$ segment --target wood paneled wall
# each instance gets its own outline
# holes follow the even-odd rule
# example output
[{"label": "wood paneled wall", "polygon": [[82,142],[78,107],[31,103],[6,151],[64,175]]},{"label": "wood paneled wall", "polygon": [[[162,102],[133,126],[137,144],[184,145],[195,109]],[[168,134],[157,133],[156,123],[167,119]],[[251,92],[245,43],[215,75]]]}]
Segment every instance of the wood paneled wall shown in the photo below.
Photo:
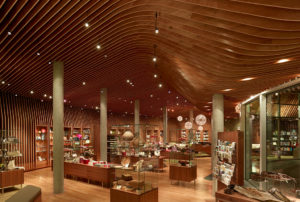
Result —
[{"label": "wood paneled wall", "polygon": [[[45,125],[52,126],[52,101],[47,101],[41,102],[41,100],[18,96],[8,93],[0,92],[0,115],[1,119],[0,124],[0,130],[7,130],[10,136],[15,136],[19,139],[21,144],[17,146],[19,150],[24,156],[16,159],[16,164],[20,166],[24,166],[26,170],[30,170],[35,169],[35,130],[37,125]],[[79,108],[71,108],[66,105],[65,107],[64,118],[65,126],[74,127],[91,128],[91,131],[94,132],[94,136],[99,136],[99,116],[97,112],[93,110],[82,110]]]}]

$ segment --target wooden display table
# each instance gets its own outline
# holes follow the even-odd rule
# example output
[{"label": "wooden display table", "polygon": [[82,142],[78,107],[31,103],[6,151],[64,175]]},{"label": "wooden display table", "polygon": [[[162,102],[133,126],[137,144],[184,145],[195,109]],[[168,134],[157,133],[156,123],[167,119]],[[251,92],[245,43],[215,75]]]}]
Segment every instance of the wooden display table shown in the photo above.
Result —
[{"label": "wooden display table", "polygon": [[138,194],[134,192],[127,191],[111,188],[110,191],[110,202],[158,202],[158,188],[155,188],[151,190],[141,194]]},{"label": "wooden display table", "polygon": [[76,177],[84,178],[84,179],[101,182],[103,187],[103,185],[109,187],[113,181],[115,177],[115,169],[113,168],[106,168],[94,166],[91,166],[83,164],[64,162],[64,172],[65,176],[68,175]]},{"label": "wooden display table", "polygon": [[205,153],[209,155],[211,155],[211,145],[209,144],[193,144],[191,148],[193,150],[196,152],[201,152]]},{"label": "wooden display table", "polygon": [[16,170],[1,171],[0,174],[0,188],[2,189],[2,193],[4,193],[4,188],[13,186],[17,185],[21,185],[21,187],[23,183],[24,185],[24,170],[22,169],[14,169]]},{"label": "wooden display table", "polygon": [[194,180],[194,184],[197,177],[197,167],[198,166],[194,165],[190,167],[186,166],[174,165],[170,165],[170,167],[169,176],[170,180],[174,180],[181,181],[190,182]]},{"label": "wooden display table", "polygon": [[257,202],[257,200],[251,199],[236,192],[234,192],[234,193],[230,195],[231,194],[226,194],[224,193],[224,189],[222,189],[220,190],[215,193],[216,201],[217,202]]}]

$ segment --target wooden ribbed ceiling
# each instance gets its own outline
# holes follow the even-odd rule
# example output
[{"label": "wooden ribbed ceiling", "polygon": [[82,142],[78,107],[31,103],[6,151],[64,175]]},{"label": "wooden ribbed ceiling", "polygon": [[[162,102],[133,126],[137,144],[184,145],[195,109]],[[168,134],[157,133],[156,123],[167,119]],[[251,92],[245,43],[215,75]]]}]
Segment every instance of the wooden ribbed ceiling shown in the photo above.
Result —
[{"label": "wooden ribbed ceiling", "polygon": [[[132,112],[131,100],[140,99],[142,113],[150,115],[160,114],[163,105],[179,111],[190,109],[194,105],[204,112],[208,112],[213,93],[225,93],[226,114],[234,113],[234,106],[251,95],[294,78],[300,74],[300,1],[246,0],[105,0],[100,1],[86,0],[18,0],[0,0],[0,80],[6,82],[0,86],[0,90],[11,92],[20,95],[44,99],[43,94],[52,95],[52,66],[48,63],[54,60],[65,61],[65,97],[70,106],[93,107],[99,105],[99,89],[107,86],[109,98],[109,110],[119,112]],[[156,44],[157,67],[153,64],[154,44]],[[155,34],[155,12],[158,13],[157,26],[160,34]],[[276,60],[290,58],[289,62],[277,64]],[[247,81],[239,81],[250,77],[255,79]],[[134,86],[127,84],[127,79],[133,82]],[[101,49],[97,50],[96,45],[101,45]],[[157,87],[160,83],[164,84],[162,88]],[[89,27],[85,27],[85,23],[89,23]],[[158,78],[154,78],[154,74],[158,74]],[[230,91],[222,91],[226,89],[233,89]],[[83,80],[87,85],[82,85]],[[34,94],[29,94],[32,89]]]}]

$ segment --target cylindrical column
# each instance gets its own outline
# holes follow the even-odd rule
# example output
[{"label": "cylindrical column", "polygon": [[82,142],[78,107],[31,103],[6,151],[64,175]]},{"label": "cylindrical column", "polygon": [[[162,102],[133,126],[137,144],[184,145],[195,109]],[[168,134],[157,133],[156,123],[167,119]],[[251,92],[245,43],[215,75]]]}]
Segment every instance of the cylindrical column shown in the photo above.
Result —
[{"label": "cylindrical column", "polygon": [[261,94],[259,97],[260,107],[260,172],[266,171],[266,128],[267,122],[266,105],[266,96],[265,94]]},{"label": "cylindrical column", "polygon": [[139,135],[140,121],[140,104],[139,100],[135,100],[134,111],[134,122],[135,126],[134,129],[135,135]]},{"label": "cylindrical column", "polygon": [[[221,94],[214,94],[213,97],[212,106],[213,104],[212,119],[212,147],[211,145],[212,151],[211,150],[212,156],[212,170],[214,170],[217,160],[215,149],[217,144],[218,134],[218,132],[223,132],[224,130],[224,96]],[[217,190],[217,180],[214,176],[213,179],[213,195],[215,195],[215,193]]]},{"label": "cylindrical column", "polygon": [[64,133],[64,66],[63,62],[59,61],[54,61],[53,64],[53,185],[54,193],[57,194],[62,193],[64,190]]},{"label": "cylindrical column", "polygon": [[163,137],[164,143],[165,145],[168,141],[168,114],[167,107],[164,107],[163,110]]},{"label": "cylindrical column", "polygon": [[106,88],[102,88],[100,92],[100,160],[103,161],[107,161],[107,90]]}]

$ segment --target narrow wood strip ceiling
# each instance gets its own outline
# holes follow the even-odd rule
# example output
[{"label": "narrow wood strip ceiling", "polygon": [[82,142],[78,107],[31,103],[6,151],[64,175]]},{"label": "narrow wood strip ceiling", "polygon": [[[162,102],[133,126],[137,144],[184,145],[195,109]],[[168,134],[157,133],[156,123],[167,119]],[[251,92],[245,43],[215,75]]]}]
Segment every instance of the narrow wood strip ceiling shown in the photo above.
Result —
[{"label": "narrow wood strip ceiling", "polygon": [[[203,112],[210,113],[211,108],[210,103],[213,93],[224,93],[226,114],[234,114],[234,105],[256,93],[294,78],[300,74],[299,60],[300,44],[300,1],[242,0],[107,0],[102,1],[82,0],[50,0],[31,1],[1,0],[0,5],[0,80],[6,82],[0,86],[0,90],[11,92],[20,95],[44,99],[43,94],[52,95],[52,66],[48,63],[58,59],[65,62],[65,95],[68,105],[90,108],[99,105],[99,89],[107,86],[109,94],[109,109],[118,113],[131,112],[133,107],[132,101],[140,98],[142,114],[150,115],[161,114],[161,108],[166,105],[175,111],[174,115],[190,109],[195,105]],[[155,34],[155,12],[158,12],[157,26],[160,34]],[[154,53],[154,44],[156,44],[157,67],[152,61]],[[289,59],[289,62],[276,64],[279,59]],[[134,87],[126,83],[127,78],[134,83]],[[240,81],[245,78],[255,78],[248,81]],[[97,50],[96,45],[101,45],[101,49]],[[84,23],[89,23],[89,28],[85,27]],[[158,74],[158,78],[154,78],[154,74]],[[157,87],[161,82],[162,88]],[[86,85],[81,85],[84,80]],[[34,94],[29,94],[32,89]]]}]

